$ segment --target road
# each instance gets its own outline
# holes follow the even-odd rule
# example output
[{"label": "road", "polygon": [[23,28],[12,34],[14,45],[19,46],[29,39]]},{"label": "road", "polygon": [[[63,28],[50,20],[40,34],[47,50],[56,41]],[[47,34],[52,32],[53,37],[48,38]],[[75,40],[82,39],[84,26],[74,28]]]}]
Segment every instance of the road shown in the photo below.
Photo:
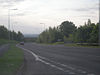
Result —
[{"label": "road", "polygon": [[100,75],[100,48],[92,48],[76,47],[68,47],[61,45],[44,45],[32,43],[24,43],[26,44],[22,46],[20,45],[16,45],[19,47],[23,49],[24,53],[24,58],[25,56],[24,62],[24,66],[19,70],[18,75]]}]

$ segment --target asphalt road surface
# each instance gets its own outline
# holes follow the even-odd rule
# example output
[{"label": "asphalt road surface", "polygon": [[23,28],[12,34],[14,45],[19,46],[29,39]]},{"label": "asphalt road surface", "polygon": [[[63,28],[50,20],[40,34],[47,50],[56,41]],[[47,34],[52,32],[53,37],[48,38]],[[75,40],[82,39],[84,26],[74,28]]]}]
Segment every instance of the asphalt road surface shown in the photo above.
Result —
[{"label": "asphalt road surface", "polygon": [[24,63],[23,67],[19,70],[18,75],[100,75],[100,48],[92,48],[76,47],[68,47],[61,45],[54,45],[56,46],[50,45],[44,45],[32,43],[25,43],[25,45],[16,45],[19,47],[23,49],[24,53],[24,58],[25,56]]}]

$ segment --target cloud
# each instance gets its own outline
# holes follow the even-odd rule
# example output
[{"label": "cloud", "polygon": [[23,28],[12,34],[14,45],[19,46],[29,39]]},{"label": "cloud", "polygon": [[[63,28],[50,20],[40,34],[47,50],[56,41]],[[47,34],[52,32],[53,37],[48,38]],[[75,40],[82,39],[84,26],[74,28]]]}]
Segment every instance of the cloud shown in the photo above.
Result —
[{"label": "cloud", "polygon": [[11,3],[24,1],[25,0],[0,0],[0,3]]},{"label": "cloud", "polygon": [[9,7],[14,6],[14,4],[25,1],[23,0],[0,0],[0,6],[5,7]]},{"label": "cloud", "polygon": [[89,11],[97,11],[99,8],[99,2],[98,4],[97,0],[92,0],[97,2],[92,3],[94,2],[90,2],[90,4],[88,3],[89,4],[84,4],[84,6],[74,9],[74,11],[84,12]]},{"label": "cloud", "polygon": [[98,10],[98,7],[93,7],[91,8],[83,8],[73,9],[76,11],[81,11],[79,12],[83,11],[81,12],[86,11],[91,11],[95,10],[93,11]]},{"label": "cloud", "polygon": [[16,16],[25,16],[27,14],[23,13],[20,13],[16,14]]}]

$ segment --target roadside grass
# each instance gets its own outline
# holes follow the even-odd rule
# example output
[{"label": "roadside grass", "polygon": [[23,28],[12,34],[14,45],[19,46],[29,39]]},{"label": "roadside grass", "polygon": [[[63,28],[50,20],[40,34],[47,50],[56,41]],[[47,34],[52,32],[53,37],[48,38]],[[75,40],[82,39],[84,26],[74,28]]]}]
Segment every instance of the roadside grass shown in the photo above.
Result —
[{"label": "roadside grass", "polygon": [[60,43],[60,45],[65,43],[63,42],[54,42],[56,43],[52,43],[52,45],[59,45]]},{"label": "roadside grass", "polygon": [[14,45],[11,44],[9,50],[1,57],[0,58],[0,75],[15,75],[15,74],[22,64],[24,59],[24,54],[22,50],[18,48]]},{"label": "roadside grass", "polygon": [[64,46],[75,47],[84,47],[95,48],[100,48],[100,46],[93,46],[89,45],[91,46],[87,45],[79,45],[74,43],[72,44],[64,44]]},{"label": "roadside grass", "polygon": [[17,41],[11,40],[10,41],[5,39],[0,39],[0,45],[11,43],[16,44],[14,43],[19,43]]},{"label": "roadside grass", "polygon": [[5,44],[9,42],[9,40],[1,39],[0,40],[0,45]]},{"label": "roadside grass", "polygon": [[57,42],[53,43],[39,43],[37,44],[49,45],[62,45],[60,44],[64,45],[64,42]]},{"label": "roadside grass", "polygon": [[79,45],[75,43],[68,43],[60,42],[57,42],[53,43],[41,43],[39,44],[50,45],[63,45],[69,47],[82,47],[95,48],[100,48],[100,46],[96,46],[86,45]]}]

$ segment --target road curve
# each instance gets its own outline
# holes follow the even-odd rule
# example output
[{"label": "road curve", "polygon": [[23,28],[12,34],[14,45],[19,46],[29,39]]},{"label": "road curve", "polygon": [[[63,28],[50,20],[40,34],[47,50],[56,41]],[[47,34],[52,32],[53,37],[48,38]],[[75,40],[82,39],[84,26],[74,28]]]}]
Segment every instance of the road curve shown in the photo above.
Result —
[{"label": "road curve", "polygon": [[26,44],[22,46],[18,45],[17,46],[23,49],[25,58],[24,61],[25,61],[24,64],[23,68],[18,72],[18,75],[99,75],[100,73],[100,48],[92,48],[76,47],[67,47],[60,45],[54,45],[56,46],[50,45],[44,45],[32,43],[24,43]]}]

